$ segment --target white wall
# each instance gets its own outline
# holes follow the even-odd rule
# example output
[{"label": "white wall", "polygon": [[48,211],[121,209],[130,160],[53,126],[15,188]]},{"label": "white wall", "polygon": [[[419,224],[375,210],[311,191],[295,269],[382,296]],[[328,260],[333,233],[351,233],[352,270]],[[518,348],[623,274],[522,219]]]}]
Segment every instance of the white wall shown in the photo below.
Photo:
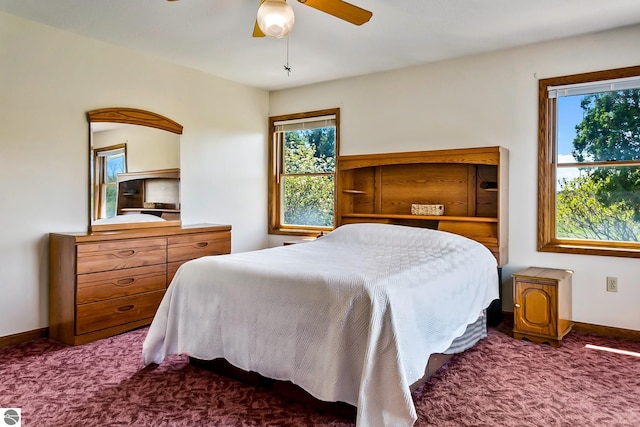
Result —
[{"label": "white wall", "polygon": [[[269,115],[277,115],[337,107],[341,107],[341,154],[353,154],[500,145],[510,150],[509,263],[503,270],[504,310],[512,311],[510,274],[530,265],[573,269],[573,321],[640,330],[640,259],[544,253],[536,252],[537,202],[537,181],[538,79],[543,78],[640,64],[640,25],[610,32],[568,39],[384,73],[341,80],[294,89],[271,92],[269,102]],[[605,289],[605,276],[617,276],[619,280],[619,293],[608,293]],[[277,243],[277,237],[272,237],[271,244]]]},{"label": "white wall", "polygon": [[[185,126],[181,141],[183,223],[227,223],[233,225],[233,252],[262,248],[267,244],[266,228],[267,116],[336,107],[341,107],[341,146],[343,154],[400,151],[492,145],[502,145],[510,149],[510,263],[505,269],[504,291],[510,295],[509,275],[525,266],[534,265],[574,269],[574,321],[640,330],[640,260],[536,252],[537,132],[537,78],[547,77],[640,64],[640,26],[604,33],[462,59],[271,93],[254,89],[37,24],[0,12],[0,121],[0,199],[0,337],[48,326],[48,232],[86,231],[88,219],[88,127],[84,113],[93,109],[118,106],[146,109],[166,116]],[[619,293],[605,293],[605,276],[619,277]],[[507,296],[504,309],[510,310],[511,301]]]},{"label": "white wall", "polygon": [[126,144],[126,172],[138,172],[156,170],[180,168],[180,144],[181,136],[164,130],[136,125],[125,125],[115,129],[93,133],[93,149],[114,146],[120,144]]},{"label": "white wall", "polygon": [[183,223],[223,223],[233,225],[232,248],[234,252],[266,247],[267,165],[266,139],[269,95],[266,91],[248,87],[34,23],[0,12],[0,148],[0,319],[0,337],[48,326],[48,232],[86,231],[88,224],[88,128],[85,111],[108,107],[128,107],[146,109],[171,118],[184,126],[184,133],[181,137],[181,159]]}]

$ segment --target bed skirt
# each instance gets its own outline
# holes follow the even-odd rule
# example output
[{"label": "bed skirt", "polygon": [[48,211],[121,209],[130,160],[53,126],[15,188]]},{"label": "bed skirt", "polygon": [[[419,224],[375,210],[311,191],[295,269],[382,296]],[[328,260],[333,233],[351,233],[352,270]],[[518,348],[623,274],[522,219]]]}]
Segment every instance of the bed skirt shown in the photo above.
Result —
[{"label": "bed skirt", "polygon": [[[190,363],[195,366],[256,387],[260,387],[272,390],[287,399],[309,406],[320,411],[326,411],[355,422],[356,418],[357,408],[352,405],[342,402],[327,402],[319,400],[303,389],[289,381],[274,380],[263,376],[255,372],[249,372],[236,367],[223,358],[211,360],[202,360],[190,357]],[[424,376],[410,386],[412,392],[427,381],[430,377],[449,361],[455,354],[460,353],[472,347],[480,340],[487,336],[487,325],[486,312],[483,312],[475,322],[467,326],[464,334],[454,340],[451,345],[445,352],[431,355],[427,363]]]}]

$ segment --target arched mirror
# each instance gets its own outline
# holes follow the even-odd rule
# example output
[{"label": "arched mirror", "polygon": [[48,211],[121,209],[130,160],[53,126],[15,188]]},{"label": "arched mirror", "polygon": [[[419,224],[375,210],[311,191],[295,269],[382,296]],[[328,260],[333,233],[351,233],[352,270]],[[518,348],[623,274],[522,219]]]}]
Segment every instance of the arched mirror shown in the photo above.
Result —
[{"label": "arched mirror", "polygon": [[89,141],[90,146],[89,171],[90,178],[89,197],[89,232],[171,226],[180,225],[180,138],[183,126],[161,115],[143,110],[127,108],[107,108],[86,112],[90,130]]}]

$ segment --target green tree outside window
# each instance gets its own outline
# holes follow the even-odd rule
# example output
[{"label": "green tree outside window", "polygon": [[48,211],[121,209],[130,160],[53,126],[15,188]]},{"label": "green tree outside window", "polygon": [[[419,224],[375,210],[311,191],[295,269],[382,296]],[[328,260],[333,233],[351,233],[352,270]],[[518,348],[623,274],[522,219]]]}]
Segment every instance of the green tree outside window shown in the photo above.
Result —
[{"label": "green tree outside window", "polygon": [[335,143],[335,126],[300,130],[285,132],[283,145],[283,171],[281,184],[283,188],[283,224],[308,226],[327,227],[333,226],[334,218],[334,178],[336,162]]},{"label": "green tree outside window", "polygon": [[558,238],[638,242],[640,238],[640,164],[636,164],[640,159],[640,88],[584,95],[579,103],[584,115],[582,121],[575,127],[576,133],[573,142],[572,154],[576,164],[568,165],[557,164],[559,169],[565,166],[576,166],[580,172],[579,177],[559,179],[556,206],[557,210],[556,225]]}]

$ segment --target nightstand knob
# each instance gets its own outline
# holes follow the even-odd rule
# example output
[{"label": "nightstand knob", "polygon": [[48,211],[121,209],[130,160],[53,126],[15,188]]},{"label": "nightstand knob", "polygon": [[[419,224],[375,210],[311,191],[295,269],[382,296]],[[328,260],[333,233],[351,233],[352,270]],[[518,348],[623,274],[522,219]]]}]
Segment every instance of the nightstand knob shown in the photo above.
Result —
[{"label": "nightstand knob", "polygon": [[514,304],[515,308],[520,308],[520,304],[516,304],[518,303]]}]

